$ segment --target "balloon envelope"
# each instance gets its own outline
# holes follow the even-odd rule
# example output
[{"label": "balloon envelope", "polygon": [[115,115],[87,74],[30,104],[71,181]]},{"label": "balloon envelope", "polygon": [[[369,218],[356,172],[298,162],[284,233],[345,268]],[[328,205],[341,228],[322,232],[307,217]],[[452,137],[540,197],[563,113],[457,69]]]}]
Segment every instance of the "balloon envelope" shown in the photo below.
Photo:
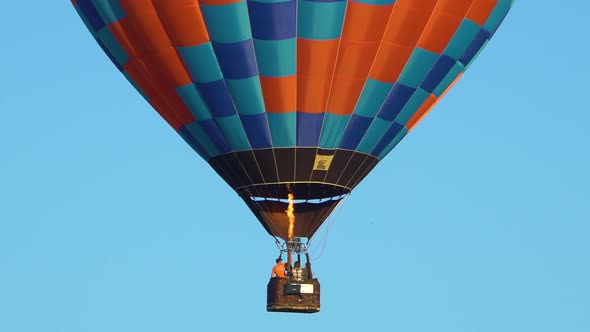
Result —
[{"label": "balloon envelope", "polygon": [[436,103],[462,74],[495,32],[512,4],[512,0],[286,0],[72,0],[73,5],[98,43],[118,68],[153,107],[178,133],[243,199],[271,235],[286,239],[289,223],[286,213],[288,192],[296,196],[294,236],[311,237],[334,208],[400,141]]}]

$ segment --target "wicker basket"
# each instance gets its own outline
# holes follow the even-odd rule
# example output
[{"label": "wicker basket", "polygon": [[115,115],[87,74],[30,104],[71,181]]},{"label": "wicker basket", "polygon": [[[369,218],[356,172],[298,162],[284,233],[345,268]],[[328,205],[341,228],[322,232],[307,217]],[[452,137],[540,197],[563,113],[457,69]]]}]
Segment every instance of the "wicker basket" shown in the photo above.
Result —
[{"label": "wicker basket", "polygon": [[271,278],[267,287],[267,311],[272,312],[286,312],[309,313],[320,312],[320,285],[317,279],[313,279],[308,281],[296,281],[284,278]]}]

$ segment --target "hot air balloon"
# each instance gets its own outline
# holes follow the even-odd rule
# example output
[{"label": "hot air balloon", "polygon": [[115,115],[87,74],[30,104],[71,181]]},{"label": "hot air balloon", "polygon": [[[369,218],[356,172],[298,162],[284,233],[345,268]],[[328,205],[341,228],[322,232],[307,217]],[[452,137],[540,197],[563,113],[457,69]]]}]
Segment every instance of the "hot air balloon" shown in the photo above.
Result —
[{"label": "hot air balloon", "polygon": [[[310,239],[333,210],[416,125],[466,70],[493,35],[511,7],[512,0],[177,0],[72,0],[74,7],[102,49],[128,80],[162,117],[240,196],[268,233],[285,246],[290,266],[292,253],[306,253],[306,246],[300,239]],[[292,283],[269,285],[269,311],[319,311],[319,283],[285,291]]]}]

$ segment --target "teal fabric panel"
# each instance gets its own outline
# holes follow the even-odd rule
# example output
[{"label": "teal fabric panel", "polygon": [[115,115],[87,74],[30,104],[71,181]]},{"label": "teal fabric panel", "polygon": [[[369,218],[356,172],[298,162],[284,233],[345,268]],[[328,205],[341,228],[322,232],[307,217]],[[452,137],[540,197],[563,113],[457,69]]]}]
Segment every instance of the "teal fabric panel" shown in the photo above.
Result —
[{"label": "teal fabric panel", "polygon": [[204,83],[216,81],[222,79],[223,76],[211,43],[208,42],[200,45],[189,47],[176,47],[183,61],[193,80],[198,83]]},{"label": "teal fabric panel", "polygon": [[295,75],[296,73],[296,38],[290,38],[292,39],[276,40],[262,40],[254,39],[253,41],[256,52],[256,56],[259,73],[261,76],[274,77],[279,77]]},{"label": "teal fabric panel", "polygon": [[212,42],[229,43],[243,41],[251,38],[251,32],[246,1],[239,2],[225,5],[200,5],[210,37]]},{"label": "teal fabric panel", "polygon": [[253,2],[270,3],[274,3],[287,2],[292,0],[248,0],[250,3],[250,1]]},{"label": "teal fabric panel", "polygon": [[368,78],[362,91],[356,106],[355,105],[354,113],[358,115],[371,118],[375,116],[383,104],[391,90],[394,84],[375,80],[371,78]]},{"label": "teal fabric panel", "polygon": [[320,147],[328,149],[334,149],[338,147],[347,126],[348,122],[350,118],[350,115],[338,115],[330,113],[325,113],[324,121],[321,134],[320,141]]},{"label": "teal fabric panel", "polygon": [[215,156],[220,153],[218,149],[208,136],[207,134],[197,122],[194,122],[186,125],[185,126],[187,129],[193,136],[197,140],[199,144],[201,144],[206,151],[209,156]]},{"label": "teal fabric panel", "polygon": [[123,9],[118,1],[100,0],[91,0],[104,22],[108,25],[120,20],[124,18],[126,15]]},{"label": "teal fabric panel", "polygon": [[129,61],[129,57],[119,43],[115,38],[109,29],[106,27],[97,32],[95,38],[100,40],[109,51],[114,58],[121,67]]},{"label": "teal fabric panel", "polygon": [[377,117],[374,119],[357,148],[357,151],[369,154],[375,147],[379,142],[391,125],[393,121],[388,121]]},{"label": "teal fabric panel", "polygon": [[408,131],[408,130],[405,126],[395,137],[388,145],[382,153],[378,156],[376,157],[380,160],[382,160],[388,153],[392,151],[399,142],[407,135]]},{"label": "teal fabric panel", "polygon": [[346,1],[323,2],[300,0],[298,3],[298,17],[297,36],[301,38],[317,40],[327,40],[339,38],[341,34],[346,6]]},{"label": "teal fabric panel", "polygon": [[459,75],[465,68],[461,62],[457,62],[441,82],[433,92],[434,96],[440,97],[447,89]]},{"label": "teal fabric panel", "polygon": [[202,99],[196,88],[194,84],[190,83],[190,84],[176,88],[177,93],[183,101],[184,103],[193,115],[197,121],[206,120],[211,119],[211,115],[206,105]]},{"label": "teal fabric panel", "polygon": [[267,113],[271,135],[273,147],[292,147],[296,146],[296,112],[289,112],[287,113]]},{"label": "teal fabric panel", "polygon": [[465,18],[459,27],[449,43],[443,53],[444,54],[456,60],[460,58],[481,29],[479,25],[466,18]]},{"label": "teal fabric panel", "polygon": [[236,108],[239,114],[250,115],[264,113],[265,109],[261,87],[258,75],[250,78],[235,80],[225,79],[226,83],[230,92]]},{"label": "teal fabric panel", "polygon": [[426,100],[430,94],[430,93],[420,88],[415,92],[399,114],[394,121],[400,124],[405,125],[407,122],[422,105]]},{"label": "teal fabric panel", "polygon": [[499,0],[496,6],[488,18],[488,19],[484,25],[484,29],[492,33],[496,31],[502,21],[513,4],[514,0]]},{"label": "teal fabric panel", "polygon": [[249,141],[246,135],[240,119],[237,114],[232,116],[217,118],[215,119],[217,123],[223,134],[228,141],[234,151],[239,151],[246,150],[250,149]]},{"label": "teal fabric panel", "polygon": [[420,48],[416,48],[409,59],[400,76],[398,83],[399,83],[411,88],[417,88],[424,80],[438,59],[440,55]]}]

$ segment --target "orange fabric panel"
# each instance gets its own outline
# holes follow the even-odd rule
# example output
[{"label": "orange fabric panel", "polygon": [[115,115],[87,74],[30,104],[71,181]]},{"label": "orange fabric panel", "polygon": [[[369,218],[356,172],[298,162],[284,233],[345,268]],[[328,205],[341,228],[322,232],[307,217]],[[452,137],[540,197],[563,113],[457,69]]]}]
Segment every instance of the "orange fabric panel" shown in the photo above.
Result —
[{"label": "orange fabric panel", "polygon": [[412,53],[415,48],[412,47],[384,42],[380,47],[370,72],[369,77],[379,81],[391,83],[395,82],[401,73]]},{"label": "orange fabric panel", "polygon": [[177,0],[173,1],[167,0],[152,0],[158,15],[173,45],[186,47],[200,45],[210,40],[204,20],[201,11],[198,0]]},{"label": "orange fabric panel", "polygon": [[150,73],[140,59],[136,58],[131,58],[124,66],[124,70],[129,76],[148,98],[150,103],[163,118],[177,131],[181,126],[195,121],[193,116],[173,89],[167,88],[158,83]]},{"label": "orange fabric panel", "polygon": [[172,45],[160,22],[159,18],[152,4],[151,0],[120,0],[121,5],[128,16],[121,20],[120,23],[127,37],[137,54],[150,70],[155,79],[165,81],[168,86],[173,87],[177,87],[189,84],[191,80],[175,49]]},{"label": "orange fabric panel", "polygon": [[370,5],[358,2],[349,1],[347,5],[344,28],[342,34],[342,39],[367,42],[375,41],[376,42],[381,40],[384,30],[389,20],[393,5],[381,6]]},{"label": "orange fabric panel", "polygon": [[174,89],[163,89],[165,90],[159,91],[159,95],[163,100],[165,104],[164,108],[158,110],[159,113],[169,114],[174,117],[176,121],[180,122],[182,125],[190,123],[195,121],[194,117],[188,108],[180,97]]},{"label": "orange fabric panel", "polygon": [[467,12],[474,0],[441,0],[437,5],[419,41],[417,46],[434,53],[442,53],[455,33],[457,29],[463,20]]},{"label": "orange fabric panel", "polygon": [[430,18],[436,4],[437,0],[424,0],[420,1],[410,0],[398,0],[395,5],[391,14],[393,18],[390,21],[383,36],[383,41],[375,57],[374,63],[368,76],[379,81],[392,83],[396,81],[401,73],[420,38],[424,29]]},{"label": "orange fabric panel", "polygon": [[365,83],[367,79],[356,79],[342,80],[342,79],[334,82],[333,87],[334,91],[336,91],[338,98],[330,98],[327,112],[339,115],[347,115],[352,114],[359,98]]},{"label": "orange fabric panel", "polygon": [[272,113],[284,113],[296,111],[297,89],[297,78],[296,74],[291,76],[279,77],[267,77],[261,76],[260,79],[266,111]]},{"label": "orange fabric panel", "polygon": [[412,130],[432,109],[453,87],[462,76],[464,74],[461,72],[443,93],[437,98],[432,93],[421,107],[408,121],[406,125],[408,132]]},{"label": "orange fabric panel", "polygon": [[297,42],[297,110],[302,112],[311,113],[321,113],[325,112],[329,92],[333,76],[340,39],[326,40],[311,40],[299,38]]},{"label": "orange fabric panel", "polygon": [[382,40],[397,44],[414,47],[422,34],[424,28],[428,22],[438,0],[422,0],[418,1],[412,0],[397,0],[393,9],[392,14],[393,18],[388,25]]},{"label": "orange fabric panel", "polygon": [[117,21],[107,26],[108,28],[129,57],[136,57],[137,53],[128,38],[120,22],[122,21]]},{"label": "orange fabric panel", "polygon": [[353,112],[365,82],[375,55],[379,46],[378,42],[369,44],[361,43],[343,42],[340,47],[338,62],[335,73],[330,94],[334,96],[338,96],[338,98],[330,98],[327,111],[334,114],[345,115],[350,114]]},{"label": "orange fabric panel", "polygon": [[155,88],[152,84],[150,80],[150,76],[148,71],[144,64],[137,58],[131,58],[123,67],[124,70],[130,78],[135,83],[148,99],[152,100],[151,99],[157,96],[157,92]]},{"label": "orange fabric panel", "polygon": [[346,12],[345,21],[336,68],[330,94],[338,97],[329,99],[327,111],[334,114],[347,115],[353,112],[366,80],[368,76],[384,32],[389,21],[393,5],[381,6],[369,5],[357,2],[349,2]]},{"label": "orange fabric panel", "polygon": [[[199,3],[203,5],[214,5],[219,6],[224,5],[241,2],[246,0],[199,0]],[[172,1],[170,0],[163,0],[166,1]]]},{"label": "orange fabric panel", "polygon": [[121,5],[128,16],[110,25],[109,29],[130,57],[129,62],[123,66],[125,71],[144,93],[156,110],[176,131],[183,125],[195,121],[193,116],[177,94],[175,88],[190,83],[191,81],[175,49],[171,44],[166,33],[161,25],[157,13],[149,0],[120,0]]},{"label": "orange fabric panel", "polygon": [[437,98],[434,94],[430,94],[426,100],[421,106],[413,115],[408,121],[405,126],[410,130],[426,115],[435,104],[437,100]]},{"label": "orange fabric panel", "polygon": [[476,23],[483,26],[489,17],[493,10],[497,4],[498,0],[475,0],[466,15],[466,19],[467,18]]}]

